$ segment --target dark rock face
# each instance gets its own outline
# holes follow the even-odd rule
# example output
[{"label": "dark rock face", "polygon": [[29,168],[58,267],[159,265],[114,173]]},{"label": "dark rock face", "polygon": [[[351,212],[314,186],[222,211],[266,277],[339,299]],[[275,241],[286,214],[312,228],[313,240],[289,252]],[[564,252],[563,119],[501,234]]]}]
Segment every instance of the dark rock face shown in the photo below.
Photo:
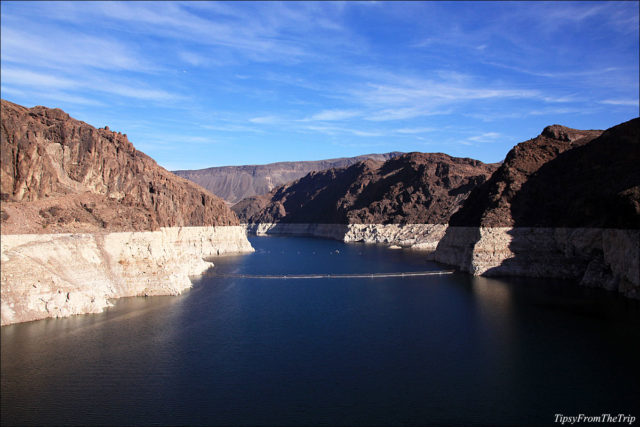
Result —
[{"label": "dark rock face", "polygon": [[472,189],[486,180],[498,166],[493,164],[487,164],[467,158],[456,158],[440,153],[410,153],[382,162],[367,160],[345,168],[337,168],[311,173],[298,180],[280,187],[266,195],[244,200],[232,207],[243,222],[256,223],[349,223],[372,224],[447,223],[448,219],[460,206]]},{"label": "dark rock face", "polygon": [[267,194],[275,188],[286,183],[291,182],[302,177],[311,172],[350,166],[355,163],[369,159],[379,161],[384,161],[402,154],[398,152],[393,152],[382,154],[371,154],[348,158],[341,158],[316,161],[282,162],[260,165],[214,167],[200,170],[184,170],[174,171],[175,174],[199,184],[211,192],[231,203],[236,203],[248,197]]},{"label": "dark rock face", "polygon": [[555,125],[545,128],[540,136],[519,144],[510,151],[502,165],[487,182],[475,189],[469,196],[464,205],[450,220],[451,226],[582,227],[621,228],[632,229],[640,228],[640,141],[640,117],[603,131],[582,131]]},{"label": "dark rock face", "polygon": [[95,229],[120,230],[152,230],[162,226],[238,225],[237,217],[226,207],[224,202],[193,183],[176,176],[157,165],[151,158],[135,149],[125,135],[105,129],[98,129],[72,118],[61,110],[38,106],[30,109],[2,100],[1,166],[0,173],[3,208],[3,233],[22,232],[39,232],[88,231]]}]

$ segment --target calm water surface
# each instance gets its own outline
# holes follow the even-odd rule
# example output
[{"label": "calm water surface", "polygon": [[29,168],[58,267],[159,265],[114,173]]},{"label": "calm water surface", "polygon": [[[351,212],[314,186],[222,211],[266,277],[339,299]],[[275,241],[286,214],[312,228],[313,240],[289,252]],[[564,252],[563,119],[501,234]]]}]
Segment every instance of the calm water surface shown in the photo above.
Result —
[{"label": "calm water surface", "polygon": [[583,289],[562,281],[474,278],[464,274],[407,278],[258,280],[215,277],[214,272],[233,274],[361,273],[436,270],[444,268],[410,251],[310,238],[252,237],[255,254],[217,258],[215,266],[181,297],[124,298],[104,313],[7,326],[1,329],[1,416],[3,425],[27,424],[226,425],[357,425],[552,425],[555,414],[633,414],[640,419],[640,303],[596,290]]}]

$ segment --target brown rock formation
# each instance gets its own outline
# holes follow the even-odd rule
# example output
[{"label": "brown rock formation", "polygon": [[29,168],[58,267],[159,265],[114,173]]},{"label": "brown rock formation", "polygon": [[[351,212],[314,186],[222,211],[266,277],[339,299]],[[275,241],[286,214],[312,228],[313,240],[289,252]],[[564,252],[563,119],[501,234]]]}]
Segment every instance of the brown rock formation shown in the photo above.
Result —
[{"label": "brown rock formation", "polygon": [[180,178],[160,167],[148,156],[134,148],[125,135],[105,129],[98,129],[72,118],[61,110],[39,106],[30,109],[2,100],[1,151],[0,179],[2,204],[2,233],[40,233],[108,230],[113,231],[136,230],[153,230],[165,226],[238,225],[237,217],[226,207],[224,202],[192,182]]},{"label": "brown rock formation", "polygon": [[629,297],[640,298],[640,162],[640,117],[603,131],[579,131],[555,125],[546,128],[540,136],[517,145],[507,156],[503,164],[490,179],[472,192],[460,210],[452,216],[447,231],[438,244],[435,254],[436,261],[454,265],[473,274],[564,278],[573,279],[586,286],[616,290]]},{"label": "brown rock formation", "polygon": [[640,119],[634,119],[603,132],[598,130],[582,131],[555,125],[545,128],[540,136],[517,145],[508,154],[504,162],[489,180],[471,193],[462,208],[451,218],[450,226],[519,227],[575,227],[640,228],[640,137]]},{"label": "brown rock formation", "polygon": [[237,204],[232,208],[239,216],[242,221],[253,223],[308,223],[375,224],[446,223],[453,212],[457,210],[472,189],[486,180],[498,166],[484,163],[472,159],[456,158],[440,153],[410,153],[382,162],[367,160],[345,168],[337,168],[311,173],[296,181],[277,188],[267,195],[247,199]]},{"label": "brown rock formation", "polygon": [[262,165],[229,166],[208,168],[197,170],[185,170],[173,171],[177,175],[190,180],[202,186],[214,194],[224,199],[230,203],[236,203],[248,197],[266,194],[279,186],[300,178],[311,172],[350,166],[355,163],[369,159],[380,161],[384,161],[402,154],[398,152],[380,154],[370,154],[348,158],[340,158],[315,161],[281,162]]}]

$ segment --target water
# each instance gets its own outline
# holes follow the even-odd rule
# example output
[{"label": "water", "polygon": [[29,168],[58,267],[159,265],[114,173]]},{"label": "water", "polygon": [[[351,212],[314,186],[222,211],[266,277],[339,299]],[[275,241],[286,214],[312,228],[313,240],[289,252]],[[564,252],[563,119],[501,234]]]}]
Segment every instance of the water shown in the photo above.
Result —
[{"label": "water", "polygon": [[412,252],[319,239],[268,237],[252,239],[255,254],[217,258],[215,267],[181,297],[124,298],[104,313],[20,324],[1,328],[1,397],[2,424],[237,425],[552,425],[556,412],[568,415],[633,414],[640,419],[640,303],[598,290],[583,289],[562,281],[474,278],[464,274],[397,278],[356,278],[268,280],[218,277],[213,272],[230,275],[345,274],[437,270],[444,268]]}]

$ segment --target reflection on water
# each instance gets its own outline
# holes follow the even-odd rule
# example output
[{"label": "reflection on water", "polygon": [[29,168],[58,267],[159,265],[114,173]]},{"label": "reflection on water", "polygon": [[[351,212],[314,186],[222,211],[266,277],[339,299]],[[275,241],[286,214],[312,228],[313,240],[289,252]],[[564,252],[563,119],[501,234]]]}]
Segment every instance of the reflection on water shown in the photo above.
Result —
[{"label": "reflection on water", "polygon": [[[580,288],[563,281],[471,277],[465,274],[402,278],[311,280],[260,280],[221,278],[208,272],[180,297],[123,298],[102,314],[39,321],[2,328],[2,424],[67,424],[310,425],[400,424],[493,425],[551,424],[555,413],[639,413],[640,304],[603,291]],[[376,245],[345,244],[330,240],[268,237],[251,239],[257,251],[249,255],[214,258],[216,272],[231,274],[288,274],[417,271],[442,268],[413,251],[392,251]]]}]

